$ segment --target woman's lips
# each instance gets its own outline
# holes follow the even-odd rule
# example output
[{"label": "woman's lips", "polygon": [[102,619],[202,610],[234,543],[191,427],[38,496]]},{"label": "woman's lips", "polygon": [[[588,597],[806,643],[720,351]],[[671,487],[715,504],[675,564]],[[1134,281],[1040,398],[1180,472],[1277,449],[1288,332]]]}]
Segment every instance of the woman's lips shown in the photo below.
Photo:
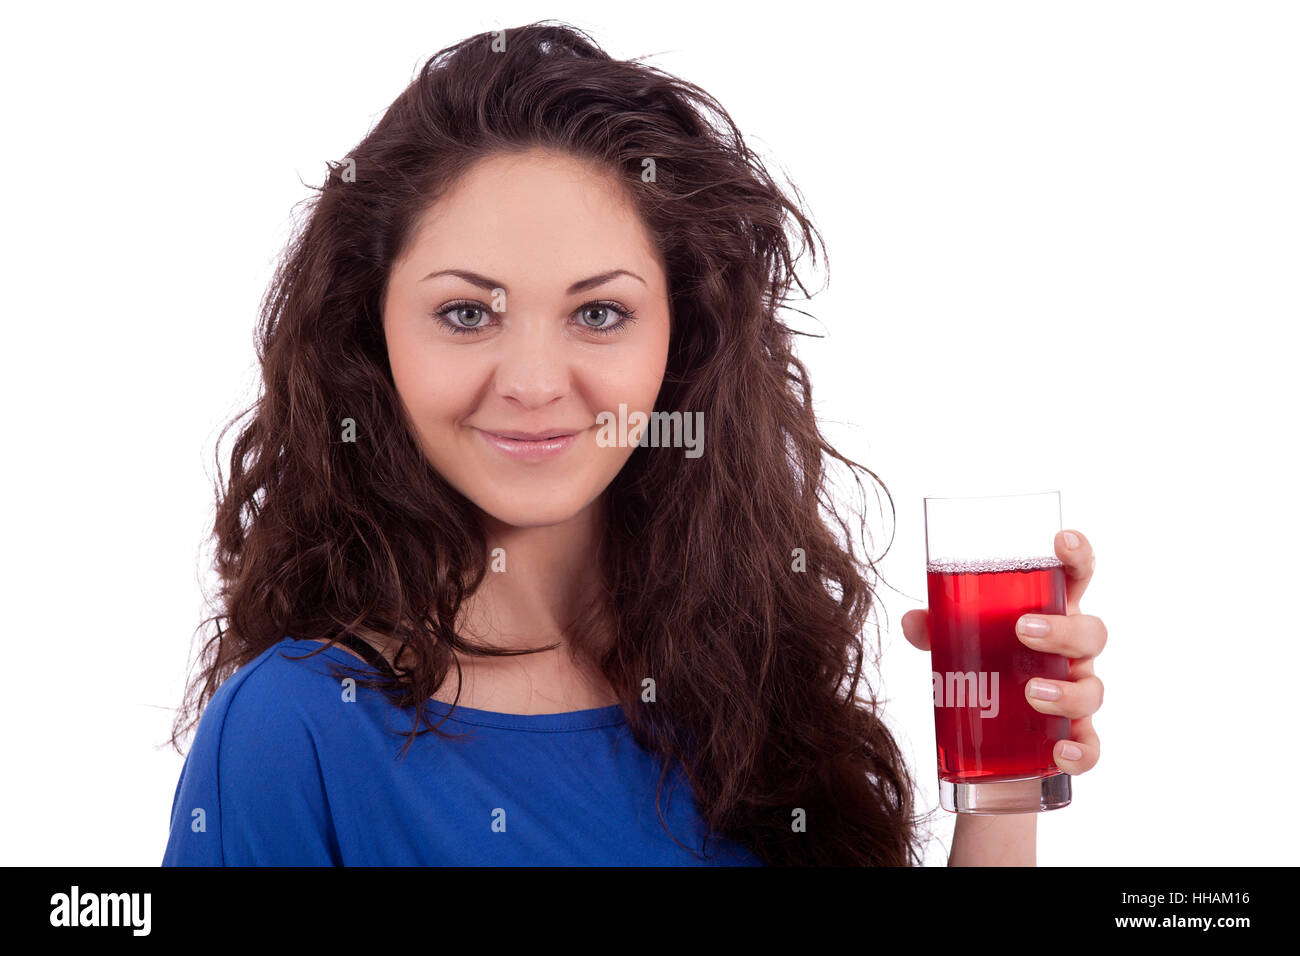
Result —
[{"label": "woman's lips", "polygon": [[579,433],[575,433],[552,438],[533,440],[513,439],[476,428],[489,445],[516,460],[527,461],[539,461],[554,457],[575,444]]}]

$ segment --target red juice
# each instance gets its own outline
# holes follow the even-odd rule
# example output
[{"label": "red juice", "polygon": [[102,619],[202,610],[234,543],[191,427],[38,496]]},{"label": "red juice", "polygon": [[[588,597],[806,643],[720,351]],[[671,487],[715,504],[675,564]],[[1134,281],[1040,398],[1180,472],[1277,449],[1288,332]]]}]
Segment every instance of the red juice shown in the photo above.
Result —
[{"label": "red juice", "polygon": [[1066,580],[1064,566],[1054,557],[1013,560],[930,562],[927,572],[936,736],[940,778],[955,783],[974,783],[1061,773],[1052,756],[1054,743],[1069,736],[1069,718],[1037,712],[1025,698],[1025,686],[1032,677],[1068,680],[1068,658],[1034,650],[1020,642],[1014,624],[1024,613],[1065,614]]}]

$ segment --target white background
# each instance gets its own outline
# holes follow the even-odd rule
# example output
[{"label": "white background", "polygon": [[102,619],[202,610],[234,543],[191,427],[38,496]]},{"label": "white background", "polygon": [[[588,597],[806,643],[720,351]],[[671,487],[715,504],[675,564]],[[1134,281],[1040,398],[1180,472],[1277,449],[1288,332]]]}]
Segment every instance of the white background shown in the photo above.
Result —
[{"label": "white background", "polygon": [[[1294,376],[1300,297],[1300,15],[1295,4],[1258,2],[1030,2],[817,4],[487,4],[378,3],[224,4],[199,13],[164,5],[23,7],[9,14],[0,52],[4,148],[5,443],[3,584],[8,690],[0,698],[5,784],[0,790],[0,864],[158,864],[182,757],[164,746],[201,616],[217,430],[254,395],[252,336],[258,302],[290,227],[292,208],[367,131],[430,54],[471,34],[554,16],[587,30],[615,57],[640,56],[713,92],[777,173],[797,183],[830,249],[831,284],[808,304],[828,337],[801,341],[829,436],[883,478],[897,506],[897,526],[869,499],[877,555],[893,535],[880,590],[886,708],[932,807],[937,801],[928,657],[902,639],[900,615],[925,603],[922,496],[1061,490],[1065,524],[1091,537],[1099,562],[1082,610],[1103,617],[1111,638],[1095,667],[1105,685],[1099,766],[1075,779],[1074,805],[1039,817],[1039,864],[1293,864],[1295,625],[1289,615],[1296,530]],[[929,862],[943,864],[954,818],[941,812]],[[811,291],[825,274],[804,270]]]}]

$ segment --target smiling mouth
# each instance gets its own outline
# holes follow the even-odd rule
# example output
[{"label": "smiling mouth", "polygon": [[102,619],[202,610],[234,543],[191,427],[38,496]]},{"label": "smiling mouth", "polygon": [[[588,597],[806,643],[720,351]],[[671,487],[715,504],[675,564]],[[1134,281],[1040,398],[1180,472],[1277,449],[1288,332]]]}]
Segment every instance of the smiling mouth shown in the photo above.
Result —
[{"label": "smiling mouth", "polygon": [[517,431],[500,431],[482,430],[484,433],[503,440],[520,442],[524,443],[546,441],[569,437],[578,433],[579,429],[570,429],[544,432],[532,433]]},{"label": "smiling mouth", "polygon": [[576,444],[576,440],[581,431],[567,431],[531,434],[522,432],[510,432],[502,433],[476,429],[489,446],[517,461],[534,462],[545,460],[562,453]]}]

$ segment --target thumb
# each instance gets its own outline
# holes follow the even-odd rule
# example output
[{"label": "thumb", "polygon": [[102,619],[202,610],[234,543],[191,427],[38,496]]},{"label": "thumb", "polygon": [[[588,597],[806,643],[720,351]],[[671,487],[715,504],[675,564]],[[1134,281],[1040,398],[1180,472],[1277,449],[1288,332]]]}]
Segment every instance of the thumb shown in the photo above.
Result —
[{"label": "thumb", "polygon": [[902,616],[901,622],[905,638],[916,647],[921,650],[930,650],[930,638],[928,630],[928,609],[912,609]]}]

